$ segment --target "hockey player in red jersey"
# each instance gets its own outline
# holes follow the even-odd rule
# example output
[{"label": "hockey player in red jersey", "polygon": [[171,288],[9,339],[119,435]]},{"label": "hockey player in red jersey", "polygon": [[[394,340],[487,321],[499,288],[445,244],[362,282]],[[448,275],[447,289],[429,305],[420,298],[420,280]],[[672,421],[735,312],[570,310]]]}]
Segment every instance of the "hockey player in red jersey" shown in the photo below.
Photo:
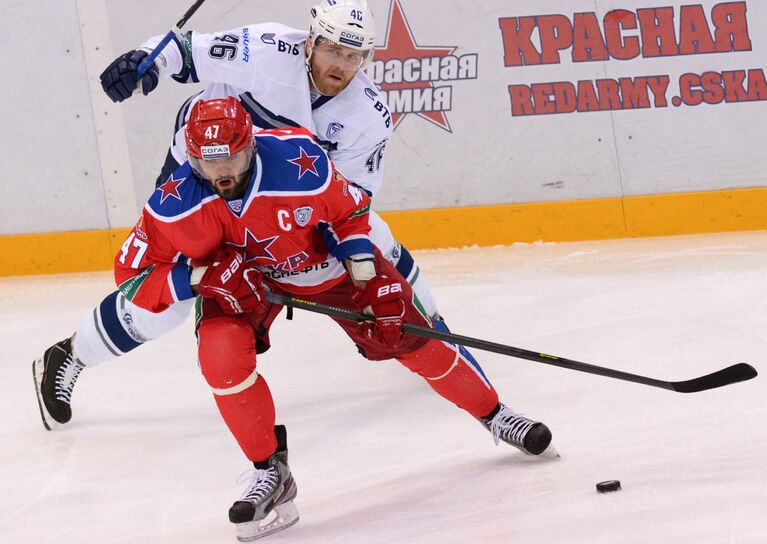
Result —
[{"label": "hockey player in red jersey", "polygon": [[[347,179],[374,197],[382,185],[386,161],[384,149],[394,127],[385,100],[364,71],[374,54],[376,38],[375,20],[366,0],[320,0],[310,9],[311,20],[308,31],[265,22],[209,34],[190,30],[166,47],[140,82],[136,71],[139,63],[160,41],[159,36],[116,58],[101,75],[102,88],[112,100],[120,102],[133,96],[137,85],[147,94],[170,77],[181,83],[208,81],[206,90],[184,102],[176,118],[175,135],[156,185],[162,185],[187,158],[184,125],[194,101],[237,95],[254,122],[260,129],[304,126],[312,132]],[[182,325],[193,308],[191,301],[174,304],[161,313],[146,312],[115,290],[85,314],[72,336],[49,346],[33,363],[34,380],[43,424],[48,430],[67,425],[72,416],[71,402],[80,372],[116,359]],[[430,316],[438,316],[438,309],[424,275],[406,248],[396,241],[388,225],[373,211],[369,217],[371,239],[414,289],[423,307]],[[435,324],[447,330],[442,320]],[[466,358],[472,355],[462,347]]]},{"label": "hockey player in red jersey", "polygon": [[265,290],[299,294],[305,299],[370,313],[370,323],[336,321],[369,360],[394,359],[423,378],[437,393],[474,416],[499,439],[529,454],[539,455],[550,445],[551,433],[545,425],[522,417],[500,403],[497,394],[480,368],[449,344],[401,333],[402,322],[431,326],[430,318],[422,313],[410,286],[370,242],[367,218],[370,198],[337,172],[319,144],[302,128],[266,130],[253,135],[250,117],[235,98],[202,101],[194,106],[187,128],[188,160],[151,196],[140,219],[115,259],[115,276],[121,292],[136,305],[157,312],[176,302],[201,295],[197,326],[199,363],[224,421],[255,468],[248,487],[228,512],[241,540],[252,540],[288,527],[299,519],[293,501],[297,489],[288,465],[285,428],[275,425],[275,408],[267,382],[257,371],[257,357],[269,348],[269,328],[281,308],[266,301]]}]

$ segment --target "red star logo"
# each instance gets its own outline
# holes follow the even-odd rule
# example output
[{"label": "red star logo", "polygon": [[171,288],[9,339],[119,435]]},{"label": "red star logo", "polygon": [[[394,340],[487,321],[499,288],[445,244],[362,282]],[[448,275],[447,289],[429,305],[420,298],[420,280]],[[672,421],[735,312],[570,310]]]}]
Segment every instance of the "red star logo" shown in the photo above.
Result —
[{"label": "red star logo", "polygon": [[303,148],[300,148],[300,156],[296,158],[287,161],[298,166],[299,166],[299,181],[308,170],[317,177],[318,173],[314,165],[317,160],[321,156],[311,156],[307,154]]},{"label": "red star logo", "polygon": [[185,181],[186,178],[175,179],[172,173],[164,184],[157,188],[162,192],[160,199],[161,206],[167,198],[171,196],[181,201],[182,199],[178,191],[178,186]]},{"label": "red star logo", "polygon": [[[438,57],[451,55],[457,47],[444,47],[440,46],[424,47],[417,45],[401,7],[399,0],[393,0],[385,42],[384,46],[376,49],[374,58],[385,62],[392,59],[398,59],[404,61],[410,58],[417,58]],[[378,86],[384,91],[435,87],[434,83],[430,81],[382,83]],[[449,132],[452,132],[444,111],[427,111],[423,112],[412,112]],[[407,113],[393,113],[392,117],[395,128]]]},{"label": "red star logo", "polygon": [[246,261],[251,261],[257,259],[266,259],[272,261],[276,261],[274,256],[268,249],[280,236],[274,236],[266,238],[262,240],[258,239],[250,230],[246,228],[244,238],[244,244],[227,244],[243,250],[246,256]]}]

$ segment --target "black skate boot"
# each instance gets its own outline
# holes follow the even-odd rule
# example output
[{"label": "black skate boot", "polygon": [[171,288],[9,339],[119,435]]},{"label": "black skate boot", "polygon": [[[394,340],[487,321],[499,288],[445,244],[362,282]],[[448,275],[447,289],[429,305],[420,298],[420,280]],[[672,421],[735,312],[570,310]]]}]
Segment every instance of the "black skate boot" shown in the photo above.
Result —
[{"label": "black skate boot", "polygon": [[487,417],[479,419],[483,426],[490,431],[496,444],[501,440],[519,449],[529,455],[539,455],[549,449],[548,454],[554,457],[560,457],[550,446],[552,435],[546,424],[533,421],[518,414],[508,407],[500,403]]},{"label": "black skate boot", "polygon": [[298,521],[298,513],[293,501],[297,494],[297,487],[289,469],[285,426],[279,425],[274,428],[278,443],[277,451],[265,461],[253,464],[256,468],[245,491],[240,499],[233,504],[229,511],[229,520],[236,525],[238,542],[246,542],[256,540],[290,527]]},{"label": "black skate boot", "polygon": [[37,397],[43,423],[47,430],[51,430],[58,425],[68,423],[71,418],[71,397],[73,389],[80,373],[85,366],[72,355],[72,340],[69,338],[55,344],[46,350],[42,358],[33,361],[33,374]]}]

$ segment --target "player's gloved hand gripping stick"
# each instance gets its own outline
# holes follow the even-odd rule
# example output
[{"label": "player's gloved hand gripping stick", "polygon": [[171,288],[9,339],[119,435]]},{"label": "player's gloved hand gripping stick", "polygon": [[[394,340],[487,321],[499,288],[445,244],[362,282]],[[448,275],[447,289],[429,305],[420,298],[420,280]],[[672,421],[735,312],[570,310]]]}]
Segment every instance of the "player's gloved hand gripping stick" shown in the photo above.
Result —
[{"label": "player's gloved hand gripping stick", "polygon": [[113,102],[122,102],[137,93],[148,94],[158,86],[160,74],[159,70],[154,61],[176,34],[180,36],[180,29],[202,4],[206,0],[197,0],[194,4],[151,52],[139,49],[126,52],[114,60],[103,72],[99,78],[103,89]]},{"label": "player's gloved hand gripping stick", "polygon": [[368,321],[362,322],[368,336],[375,336],[382,343],[390,347],[396,347],[399,343],[402,336],[402,329],[405,306],[401,280],[392,278],[387,274],[378,274],[366,282],[364,289],[355,295],[355,300],[371,307],[375,323]]},{"label": "player's gloved hand gripping stick", "polygon": [[153,51],[144,58],[138,66],[137,73],[137,79],[141,80],[144,75],[153,63],[156,58],[173,38],[174,35],[179,35],[182,28],[191,16],[195,13],[205,0],[197,0],[187,11],[171,30],[170,30]]},{"label": "player's gloved hand gripping stick", "polygon": [[201,296],[215,299],[225,314],[233,315],[254,312],[264,312],[268,307],[262,275],[253,265],[246,262],[244,254],[230,248],[219,253],[215,264],[206,268],[197,286],[197,291]]}]

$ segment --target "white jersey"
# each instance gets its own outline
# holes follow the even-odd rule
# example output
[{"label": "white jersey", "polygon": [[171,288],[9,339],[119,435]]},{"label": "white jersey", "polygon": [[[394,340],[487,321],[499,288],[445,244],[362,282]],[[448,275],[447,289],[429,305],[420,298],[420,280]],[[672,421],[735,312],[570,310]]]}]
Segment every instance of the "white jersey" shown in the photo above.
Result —
[{"label": "white jersey", "polygon": [[[276,23],[263,23],[214,34],[186,33],[186,41],[167,46],[161,55],[167,64],[162,73],[172,73],[177,81],[188,82],[205,81],[211,83],[201,94],[189,101],[179,114],[176,134],[171,151],[179,164],[186,160],[183,126],[195,100],[237,95],[252,117],[254,125],[263,128],[277,128],[285,126],[304,126],[312,132],[341,172],[372,195],[380,188],[383,178],[383,155],[385,146],[392,133],[392,120],[388,110],[374,83],[360,70],[346,88],[334,97],[312,95],[305,63],[305,42],[309,33]],[[141,47],[151,49],[160,41],[159,37],[148,41]]]}]

